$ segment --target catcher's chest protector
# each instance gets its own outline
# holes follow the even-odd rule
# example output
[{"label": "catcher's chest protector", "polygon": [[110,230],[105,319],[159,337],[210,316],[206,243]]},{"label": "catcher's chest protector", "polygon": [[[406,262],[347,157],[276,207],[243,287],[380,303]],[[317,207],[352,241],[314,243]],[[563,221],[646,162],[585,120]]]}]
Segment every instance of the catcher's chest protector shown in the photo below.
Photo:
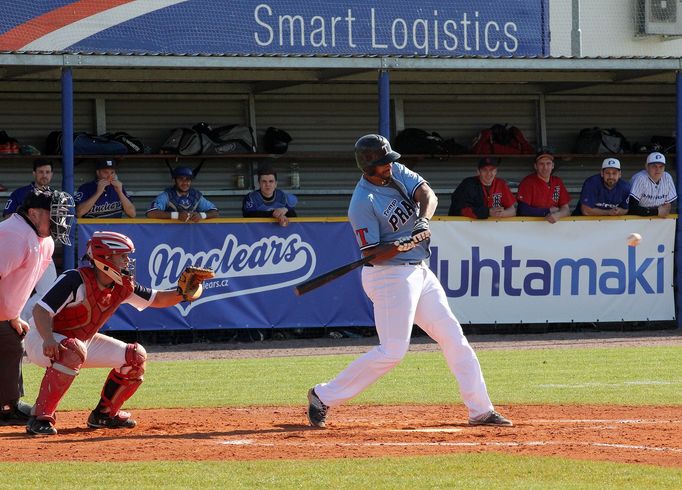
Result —
[{"label": "catcher's chest protector", "polygon": [[79,303],[71,303],[61,310],[53,319],[53,331],[69,338],[76,338],[83,341],[87,341],[95,335],[101,327],[113,314],[121,303],[133,292],[130,286],[115,285],[113,289],[100,289],[97,284],[94,268],[88,267],[78,268],[85,287],[85,299]]}]

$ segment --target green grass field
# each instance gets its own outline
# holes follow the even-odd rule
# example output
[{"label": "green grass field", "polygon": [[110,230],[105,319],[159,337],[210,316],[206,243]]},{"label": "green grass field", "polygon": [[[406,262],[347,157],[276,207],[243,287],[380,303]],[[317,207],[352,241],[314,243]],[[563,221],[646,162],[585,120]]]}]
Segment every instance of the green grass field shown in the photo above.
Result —
[{"label": "green grass field", "polygon": [[[490,454],[459,454],[438,457],[385,458],[299,461],[221,462],[68,463],[0,463],[0,488],[130,488],[118,477],[123,473],[139,488],[442,488],[682,488],[682,469]],[[498,404],[557,404],[682,405],[682,347],[640,347],[631,348],[557,349],[497,351],[478,352],[492,400]],[[314,384],[332,377],[357,356],[318,356],[257,359],[163,362],[149,363],[144,385],[126,406],[130,408],[239,406],[254,405],[306,405],[306,390]],[[410,353],[399,366],[351,403],[375,404],[460,403],[454,382],[440,353]],[[60,410],[90,409],[97,400],[107,370],[93,369],[83,371],[61,404]],[[34,398],[43,371],[29,365],[24,370],[28,401]]]}]

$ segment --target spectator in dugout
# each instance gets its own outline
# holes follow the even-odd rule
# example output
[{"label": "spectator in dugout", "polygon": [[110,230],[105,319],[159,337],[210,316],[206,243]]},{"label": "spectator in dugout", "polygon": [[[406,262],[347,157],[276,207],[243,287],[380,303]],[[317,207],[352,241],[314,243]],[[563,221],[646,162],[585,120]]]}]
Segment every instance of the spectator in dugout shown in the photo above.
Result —
[{"label": "spectator in dugout", "polygon": [[645,168],[634,175],[630,182],[630,190],[629,213],[633,215],[667,217],[671,212],[673,203],[677,198],[676,187],[671,175],[665,171],[666,159],[661,152],[652,152],[647,156]]},{"label": "spectator in dugout", "polygon": [[33,192],[37,189],[46,190],[50,190],[50,184],[53,177],[53,164],[52,160],[46,159],[36,159],[33,163],[33,182],[17,189],[12,192],[7,202],[3,211],[3,217],[7,217],[16,212],[17,208],[21,205],[26,195]]},{"label": "spectator in dugout", "polygon": [[549,223],[555,223],[570,214],[569,205],[571,198],[561,178],[553,175],[554,165],[554,155],[548,151],[539,151],[535,158],[534,166],[535,172],[527,176],[520,182],[517,195],[518,207],[517,215],[522,216],[544,217]]},{"label": "spectator in dugout", "polygon": [[249,218],[254,218],[271,217],[275,218],[280,226],[285,227],[289,224],[288,218],[297,216],[296,212],[294,208],[297,203],[297,196],[277,189],[277,174],[274,169],[270,167],[266,167],[258,170],[258,177],[259,189],[251,192],[244,197],[242,206],[243,216]]},{"label": "spectator in dugout", "polygon": [[218,217],[219,213],[217,207],[203,196],[201,192],[193,188],[192,185],[195,174],[191,168],[183,166],[177,166],[171,173],[173,186],[166,189],[156,197],[146,214],[147,218],[177,220],[182,222],[195,223],[207,219]]},{"label": "spectator in dugout", "polygon": [[130,218],[136,217],[136,210],[116,172],[117,162],[112,159],[99,159],[95,165],[96,179],[80,186],[74,196],[77,218],[121,218],[124,212]]},{"label": "spectator in dugout", "polygon": [[498,168],[500,164],[500,158],[485,157],[478,161],[477,175],[464,179],[457,187],[451,195],[451,203],[449,211],[449,216],[465,216],[475,219],[500,218],[514,217],[516,213],[516,201],[508,185],[504,180],[497,177]]},{"label": "spectator in dugout", "polygon": [[630,186],[627,182],[621,179],[621,162],[615,158],[607,158],[603,160],[600,173],[587,178],[583,184],[579,202],[573,214],[577,216],[620,216],[628,213]]}]

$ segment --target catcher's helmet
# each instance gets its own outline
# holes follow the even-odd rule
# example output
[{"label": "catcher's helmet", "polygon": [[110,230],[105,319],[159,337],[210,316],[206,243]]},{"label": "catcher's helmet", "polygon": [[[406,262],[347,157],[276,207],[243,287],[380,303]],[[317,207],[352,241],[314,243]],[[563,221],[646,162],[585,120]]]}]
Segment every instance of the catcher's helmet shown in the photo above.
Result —
[{"label": "catcher's helmet", "polygon": [[123,276],[133,279],[134,271],[134,259],[127,257],[122,266],[117,266],[112,260],[112,256],[117,255],[129,254],[134,252],[135,248],[131,239],[123,234],[107,231],[95,231],[87,243],[86,250],[86,255],[95,267],[103,272],[119,285],[123,284]]},{"label": "catcher's helmet", "polygon": [[399,159],[402,155],[392,150],[389,141],[384,137],[377,134],[369,134],[359,138],[355,144],[355,156],[357,165],[360,170],[370,175],[374,173],[373,168],[377,166],[393,162]]}]

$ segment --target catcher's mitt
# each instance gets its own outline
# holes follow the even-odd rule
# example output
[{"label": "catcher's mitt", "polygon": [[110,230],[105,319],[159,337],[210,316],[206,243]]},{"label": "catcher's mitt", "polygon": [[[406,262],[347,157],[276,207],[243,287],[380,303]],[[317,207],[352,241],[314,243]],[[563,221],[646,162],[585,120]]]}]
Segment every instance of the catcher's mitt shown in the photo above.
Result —
[{"label": "catcher's mitt", "polygon": [[215,274],[211,269],[199,267],[188,266],[182,273],[178,281],[177,288],[177,292],[182,296],[184,300],[191,302],[199,298],[203,291],[202,281],[213,278]]}]

